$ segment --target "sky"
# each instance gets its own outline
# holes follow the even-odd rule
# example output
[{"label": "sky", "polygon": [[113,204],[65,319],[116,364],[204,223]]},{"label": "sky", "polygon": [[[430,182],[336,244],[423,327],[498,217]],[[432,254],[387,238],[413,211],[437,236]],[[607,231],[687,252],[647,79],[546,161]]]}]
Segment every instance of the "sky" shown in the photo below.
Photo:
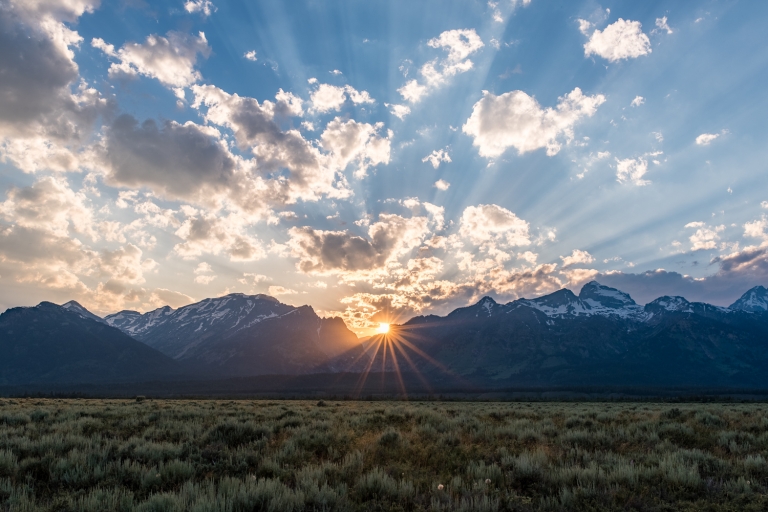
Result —
[{"label": "sky", "polygon": [[641,305],[665,294],[727,306],[752,286],[768,284],[768,53],[768,3],[731,0],[676,2],[497,0],[354,1],[92,0],[0,0],[0,309],[74,299],[101,316],[125,309],[148,311],[167,304],[175,307],[230,293],[267,293],[288,304],[310,304],[323,316],[341,316],[358,335],[370,334],[379,322],[402,321],[419,314],[443,314],[489,295],[501,302],[543,295],[565,287],[576,292],[591,279],[627,291]]}]

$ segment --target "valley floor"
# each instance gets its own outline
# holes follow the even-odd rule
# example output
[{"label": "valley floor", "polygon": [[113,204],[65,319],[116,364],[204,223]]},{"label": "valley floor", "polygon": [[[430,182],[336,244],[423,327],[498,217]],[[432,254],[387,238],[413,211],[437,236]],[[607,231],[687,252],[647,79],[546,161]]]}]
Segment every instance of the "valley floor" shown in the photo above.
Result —
[{"label": "valley floor", "polygon": [[295,511],[348,510],[481,510],[768,510],[768,407],[758,404],[559,403],[284,401],[0,399],[0,510]]}]

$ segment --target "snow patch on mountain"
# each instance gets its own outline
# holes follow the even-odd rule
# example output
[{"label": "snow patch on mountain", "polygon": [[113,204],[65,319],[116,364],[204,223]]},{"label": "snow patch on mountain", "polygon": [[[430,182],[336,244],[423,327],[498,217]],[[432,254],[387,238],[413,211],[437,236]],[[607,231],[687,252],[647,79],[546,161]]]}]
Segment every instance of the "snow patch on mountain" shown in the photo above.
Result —
[{"label": "snow patch on mountain", "polygon": [[768,290],[763,286],[755,286],[742,295],[742,296],[729,307],[730,310],[752,312],[763,312],[768,311]]}]

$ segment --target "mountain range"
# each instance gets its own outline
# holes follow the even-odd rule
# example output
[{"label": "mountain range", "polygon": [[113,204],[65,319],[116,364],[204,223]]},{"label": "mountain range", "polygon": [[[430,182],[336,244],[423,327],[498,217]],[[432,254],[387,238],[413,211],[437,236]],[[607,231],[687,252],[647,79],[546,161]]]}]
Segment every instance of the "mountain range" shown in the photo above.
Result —
[{"label": "mountain range", "polygon": [[101,319],[73,300],[61,306],[45,302],[33,308],[13,308],[0,315],[0,353],[8,354],[0,364],[0,384],[63,382],[102,382],[134,380],[245,377],[257,375],[293,375],[355,373],[375,372],[409,374],[428,385],[445,381],[488,388],[569,386],[732,387],[768,387],[768,289],[758,285],[727,308],[665,296],[643,306],[636,304],[628,294],[592,281],[583,286],[578,296],[566,288],[536,299],[520,299],[501,305],[489,297],[443,316],[419,316],[392,328],[391,333],[358,340],[340,318],[320,318],[310,306],[293,307],[266,295],[232,294],[173,309],[167,306],[145,313],[124,310]]}]

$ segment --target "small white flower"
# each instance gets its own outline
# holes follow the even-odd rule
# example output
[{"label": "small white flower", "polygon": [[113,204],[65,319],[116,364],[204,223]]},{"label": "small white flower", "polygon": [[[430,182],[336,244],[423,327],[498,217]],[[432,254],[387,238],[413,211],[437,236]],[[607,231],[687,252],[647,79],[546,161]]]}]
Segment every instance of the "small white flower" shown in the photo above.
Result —
[{"label": "small white flower", "polygon": [[491,479],[487,478],[485,481],[486,485],[490,484],[491,483]]},{"label": "small white flower", "polygon": [[437,487],[438,490],[442,491],[444,489],[444,485],[443,484],[439,484]]}]

